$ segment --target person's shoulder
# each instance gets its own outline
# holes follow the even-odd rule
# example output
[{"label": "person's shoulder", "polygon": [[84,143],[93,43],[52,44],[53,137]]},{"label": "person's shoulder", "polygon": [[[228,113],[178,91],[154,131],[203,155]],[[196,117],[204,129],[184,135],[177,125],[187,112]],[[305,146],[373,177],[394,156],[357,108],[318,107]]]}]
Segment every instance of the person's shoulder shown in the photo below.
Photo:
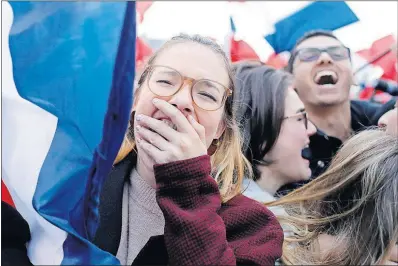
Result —
[{"label": "person's shoulder", "polygon": [[223,204],[221,210],[220,215],[230,218],[233,217],[242,222],[247,222],[247,220],[251,220],[254,222],[258,222],[262,221],[268,224],[270,223],[280,226],[273,212],[263,204],[242,194],[239,194],[227,202]]},{"label": "person's shoulder", "polygon": [[[373,125],[377,125],[378,119],[385,113],[394,108],[394,106],[396,102],[396,98],[392,98],[391,100],[384,104],[378,103],[362,100],[351,100],[351,112],[352,110],[354,116],[357,116],[359,120],[363,120],[366,119],[369,123],[368,127],[369,126]],[[364,123],[363,121],[360,122]]]},{"label": "person's shoulder", "polygon": [[364,100],[351,100],[351,108],[355,110],[368,111],[375,111],[379,109],[382,105],[382,104],[374,102],[372,102]]},{"label": "person's shoulder", "polygon": [[234,249],[235,255],[237,259],[241,264],[260,265],[274,265],[276,260],[282,256],[282,246],[284,237],[282,228],[274,214],[263,204],[247,197],[243,195],[238,195],[229,201],[224,203],[219,214],[222,218],[225,224],[227,237],[230,247]]},{"label": "person's shoulder", "polygon": [[246,196],[242,194],[239,194],[237,195],[228,201],[223,204],[226,208],[234,208],[241,207],[246,206],[244,207],[258,208],[262,209],[262,207],[266,207],[265,206],[257,201]]}]

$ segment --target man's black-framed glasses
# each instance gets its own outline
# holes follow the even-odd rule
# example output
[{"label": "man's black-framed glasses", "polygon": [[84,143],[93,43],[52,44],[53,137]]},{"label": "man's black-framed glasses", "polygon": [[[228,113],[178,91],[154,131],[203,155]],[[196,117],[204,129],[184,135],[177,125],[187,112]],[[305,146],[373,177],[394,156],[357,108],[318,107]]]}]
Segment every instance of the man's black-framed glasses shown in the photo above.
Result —
[{"label": "man's black-framed glasses", "polygon": [[350,50],[348,47],[342,46],[330,46],[332,47],[322,48],[324,49],[318,48],[303,48],[296,51],[295,54],[300,60],[301,61],[306,62],[310,62],[318,60],[322,53],[325,52],[334,60],[337,61],[344,60],[350,58]]}]

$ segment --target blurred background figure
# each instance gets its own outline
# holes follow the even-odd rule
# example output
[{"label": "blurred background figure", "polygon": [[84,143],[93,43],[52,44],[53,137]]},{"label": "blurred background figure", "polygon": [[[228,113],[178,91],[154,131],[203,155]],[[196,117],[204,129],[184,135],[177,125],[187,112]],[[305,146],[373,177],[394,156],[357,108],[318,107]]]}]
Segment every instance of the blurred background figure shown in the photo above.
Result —
[{"label": "blurred background figure", "polygon": [[285,237],[285,241],[282,259],[285,264],[302,265],[382,265],[389,263],[397,263],[398,219],[398,181],[397,174],[398,160],[398,138],[380,130],[366,130],[354,136],[346,142],[336,155],[327,171],[316,179],[286,196],[270,206],[279,206],[285,209],[288,215],[280,217],[281,224],[285,228],[289,228],[295,233]]},{"label": "blurred background figure", "polygon": [[306,111],[302,102],[292,87],[292,76],[286,72],[254,62],[243,62],[234,65],[236,87],[237,93],[234,99],[238,104],[237,119],[242,129],[244,142],[243,149],[246,156],[252,165],[254,174],[254,180],[246,179],[243,184],[244,194],[261,202],[273,201],[276,193],[283,185],[304,180],[308,180],[311,176],[311,170],[309,166],[310,155],[309,148],[310,136],[317,132],[314,126],[307,118]]},{"label": "blurred background figure", "polygon": [[383,128],[385,129],[387,133],[397,136],[398,136],[398,100],[396,100],[395,107],[394,109],[389,111],[382,116],[379,120],[378,123],[379,127]]}]

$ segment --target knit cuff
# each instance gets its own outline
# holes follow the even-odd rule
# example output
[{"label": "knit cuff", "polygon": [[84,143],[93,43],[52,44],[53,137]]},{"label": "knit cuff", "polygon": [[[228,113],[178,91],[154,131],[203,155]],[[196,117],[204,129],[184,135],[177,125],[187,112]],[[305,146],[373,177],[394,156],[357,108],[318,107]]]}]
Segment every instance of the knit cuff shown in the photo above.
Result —
[{"label": "knit cuff", "polygon": [[189,159],[177,161],[164,164],[156,164],[154,167],[155,178],[157,183],[161,183],[180,180],[191,179],[206,178],[210,175],[211,171],[211,164],[209,155],[205,155]]}]

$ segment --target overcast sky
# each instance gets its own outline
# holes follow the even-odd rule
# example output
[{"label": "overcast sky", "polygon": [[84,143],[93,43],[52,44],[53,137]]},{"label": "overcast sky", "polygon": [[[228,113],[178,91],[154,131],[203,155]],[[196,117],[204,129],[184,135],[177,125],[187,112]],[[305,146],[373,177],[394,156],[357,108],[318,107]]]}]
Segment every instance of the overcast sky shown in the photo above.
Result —
[{"label": "overcast sky", "polygon": [[[225,1],[198,1],[194,2],[174,1],[161,1],[153,4],[148,10],[142,25],[139,25],[139,34],[144,34],[147,38],[166,39],[181,32],[202,34],[215,38],[222,44],[229,31],[229,16],[233,14],[237,30],[237,36],[247,41],[256,51],[262,59],[266,59],[273,50],[264,39],[264,35],[273,31],[272,25],[277,21],[309,3],[309,1],[262,1],[254,1],[241,3],[237,2],[233,3]],[[361,49],[368,48],[374,40],[389,34],[397,36],[398,12],[398,1],[349,1],[348,4],[361,21],[336,31],[336,35],[348,46],[355,51]]]}]

